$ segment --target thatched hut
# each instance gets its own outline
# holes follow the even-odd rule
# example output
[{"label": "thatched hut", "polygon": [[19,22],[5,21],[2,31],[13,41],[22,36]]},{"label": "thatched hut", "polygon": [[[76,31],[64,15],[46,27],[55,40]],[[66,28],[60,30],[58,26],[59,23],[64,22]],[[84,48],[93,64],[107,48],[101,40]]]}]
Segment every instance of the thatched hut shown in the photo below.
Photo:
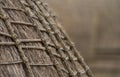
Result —
[{"label": "thatched hut", "polygon": [[46,4],[39,0],[0,0],[0,77],[92,77],[91,71],[84,61],[84,60],[75,48],[73,44],[60,26],[60,24],[58,23],[54,14],[52,14],[50,10]]}]

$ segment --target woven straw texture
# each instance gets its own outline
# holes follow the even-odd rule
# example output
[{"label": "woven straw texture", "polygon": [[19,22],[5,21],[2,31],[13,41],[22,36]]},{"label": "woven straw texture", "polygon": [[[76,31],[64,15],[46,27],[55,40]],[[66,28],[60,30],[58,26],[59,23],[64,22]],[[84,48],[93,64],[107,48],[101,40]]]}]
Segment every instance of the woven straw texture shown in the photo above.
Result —
[{"label": "woven straw texture", "polygon": [[61,26],[56,19],[56,16],[52,13],[47,4],[39,0],[0,0],[0,77],[93,77],[91,72],[89,68],[84,61],[84,60],[77,50],[75,49],[74,45],[61,27]]}]

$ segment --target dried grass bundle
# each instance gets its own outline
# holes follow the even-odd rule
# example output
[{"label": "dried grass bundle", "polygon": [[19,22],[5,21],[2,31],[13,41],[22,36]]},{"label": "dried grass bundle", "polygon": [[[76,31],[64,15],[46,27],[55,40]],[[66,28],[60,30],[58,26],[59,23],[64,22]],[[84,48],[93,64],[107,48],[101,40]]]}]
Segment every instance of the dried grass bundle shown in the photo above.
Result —
[{"label": "dried grass bundle", "polygon": [[89,68],[85,63],[83,59],[79,54],[72,43],[64,32],[59,26],[60,25],[56,20],[56,18],[51,12],[47,5],[41,1],[37,0],[1,0],[0,3],[0,77],[93,77]]}]

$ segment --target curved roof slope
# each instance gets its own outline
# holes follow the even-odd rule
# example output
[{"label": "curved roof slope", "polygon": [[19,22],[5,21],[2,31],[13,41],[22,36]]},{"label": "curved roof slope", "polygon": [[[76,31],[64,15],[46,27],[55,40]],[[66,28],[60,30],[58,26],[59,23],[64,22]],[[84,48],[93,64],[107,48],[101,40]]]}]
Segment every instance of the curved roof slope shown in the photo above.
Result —
[{"label": "curved roof slope", "polygon": [[61,25],[57,22],[55,17],[48,8],[46,4],[38,0],[0,0],[0,77],[92,77],[91,73],[88,67],[85,63],[83,59],[78,53],[73,45],[69,39],[65,34],[63,30],[58,26]]}]

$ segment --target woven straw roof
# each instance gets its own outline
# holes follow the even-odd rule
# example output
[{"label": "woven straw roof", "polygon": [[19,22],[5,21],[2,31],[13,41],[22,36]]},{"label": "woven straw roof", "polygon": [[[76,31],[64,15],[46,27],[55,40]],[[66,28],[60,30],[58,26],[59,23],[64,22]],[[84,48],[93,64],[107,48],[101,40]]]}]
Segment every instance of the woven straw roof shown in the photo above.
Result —
[{"label": "woven straw roof", "polygon": [[81,56],[75,48],[73,44],[69,39],[68,37],[61,28],[59,23],[57,21],[55,16],[51,12],[47,5],[39,0],[0,0],[0,77],[93,77],[89,68],[86,64]]}]

